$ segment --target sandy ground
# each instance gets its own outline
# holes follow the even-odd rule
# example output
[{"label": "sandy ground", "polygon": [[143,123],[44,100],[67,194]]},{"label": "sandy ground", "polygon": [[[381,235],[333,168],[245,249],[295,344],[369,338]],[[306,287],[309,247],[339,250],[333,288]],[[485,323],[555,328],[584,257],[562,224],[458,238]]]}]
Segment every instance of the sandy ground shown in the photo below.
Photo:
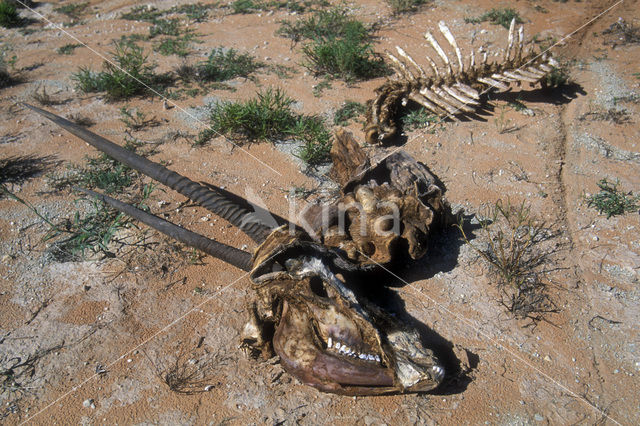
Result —
[{"label": "sandy ground", "polygon": [[[246,274],[210,257],[195,264],[165,239],[147,230],[149,247],[114,247],[115,257],[62,263],[53,260],[43,239],[49,228],[26,206],[6,197],[0,198],[0,357],[4,375],[15,362],[28,361],[15,389],[2,389],[0,415],[1,423],[72,424],[460,424],[640,424],[640,338],[637,324],[640,313],[638,212],[608,218],[586,205],[585,196],[596,192],[599,179],[619,180],[624,191],[640,191],[638,44],[613,44],[601,33],[622,16],[629,24],[640,25],[640,9],[635,1],[542,1],[511,3],[526,20],[526,34],[559,39],[570,32],[574,35],[552,50],[555,56],[569,63],[573,87],[551,94],[528,89],[495,96],[482,120],[443,123],[434,128],[409,132],[403,148],[432,169],[445,185],[447,200],[471,216],[499,199],[530,203],[532,213],[546,221],[554,232],[547,276],[549,296],[558,309],[533,326],[506,313],[487,267],[451,227],[430,255],[401,273],[410,284],[398,289],[409,313],[440,336],[470,370],[465,377],[431,393],[380,397],[344,397],[317,392],[284,373],[277,360],[250,360],[237,346],[252,294]],[[271,210],[285,218],[289,213],[288,192],[296,187],[332,189],[305,172],[295,157],[265,142],[236,148],[220,137],[202,148],[191,145],[202,124],[185,114],[213,99],[247,99],[264,87],[281,87],[296,100],[300,112],[331,117],[346,99],[366,102],[382,79],[348,85],[336,80],[318,98],[312,88],[322,81],[304,72],[300,47],[275,34],[281,20],[300,17],[284,11],[229,15],[222,9],[213,9],[207,22],[190,24],[200,40],[186,61],[194,64],[216,46],[236,47],[274,65],[292,66],[295,72],[288,80],[264,71],[255,81],[239,79],[231,82],[237,91],[221,90],[175,101],[178,107],[166,110],[158,98],[109,103],[101,96],[78,94],[70,77],[81,65],[99,69],[115,38],[131,33],[147,33],[149,24],[118,19],[135,4],[129,0],[93,1],[79,24],[60,29],[52,24],[70,21],[52,10],[59,4],[38,2],[37,13],[21,12],[36,19],[28,33],[0,28],[3,45],[13,47],[22,82],[0,91],[0,159],[31,155],[49,160],[48,170],[6,187],[55,222],[87,207],[70,191],[52,192],[45,173],[63,172],[68,164],[82,164],[95,150],[16,104],[21,101],[34,102],[34,93],[43,88],[61,104],[45,107],[63,116],[80,115],[93,119],[92,130],[122,144],[125,127],[117,110],[124,105],[138,108],[162,124],[134,133],[141,141],[162,142],[152,158],[195,180],[208,181],[243,196],[253,192]],[[422,34],[444,18],[464,48],[473,41],[503,47],[507,31],[499,26],[463,22],[495,6],[495,2],[431,2],[416,13],[393,17],[386,2],[368,0],[349,4],[361,20],[381,23],[375,51],[399,45],[416,54],[427,49]],[[154,212],[235,247],[252,246],[251,241],[221,220],[216,220],[170,191],[155,190],[149,204]],[[199,371],[190,395],[171,391],[162,378],[171,370]],[[182,64],[182,59],[155,54],[145,45],[161,72]],[[86,42],[71,55],[56,54],[60,45]],[[524,114],[507,105],[519,98],[533,114]],[[628,120],[617,123],[606,116],[609,110],[625,113]],[[349,126],[359,140],[364,140],[360,124]],[[175,2],[157,1],[151,3],[163,10]]]}]

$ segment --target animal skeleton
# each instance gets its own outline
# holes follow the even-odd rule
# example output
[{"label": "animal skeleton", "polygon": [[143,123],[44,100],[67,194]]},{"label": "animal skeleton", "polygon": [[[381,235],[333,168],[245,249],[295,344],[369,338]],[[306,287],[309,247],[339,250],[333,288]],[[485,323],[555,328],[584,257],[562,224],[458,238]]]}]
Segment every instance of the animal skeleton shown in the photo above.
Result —
[{"label": "animal skeleton", "polygon": [[483,56],[478,65],[475,61],[475,51],[471,50],[466,67],[460,49],[453,35],[444,22],[439,22],[439,30],[455,53],[455,62],[450,58],[431,32],[427,31],[425,37],[443,63],[444,67],[436,65],[436,61],[429,56],[425,56],[432,72],[428,74],[402,47],[396,46],[397,56],[389,52],[385,52],[396,74],[376,90],[377,97],[369,103],[365,127],[366,139],[369,144],[384,143],[396,134],[398,128],[394,118],[399,105],[404,107],[409,101],[413,101],[439,116],[455,119],[459,114],[474,114],[481,101],[480,95],[490,89],[507,90],[511,83],[521,84],[525,82],[534,85],[541,82],[558,64],[547,52],[540,55],[534,53],[532,43],[525,47],[523,26],[519,27],[516,35],[515,18],[510,25],[507,46],[500,62],[488,62],[488,52],[482,48],[477,51]]},{"label": "animal skeleton", "polygon": [[[353,262],[345,258],[340,250],[314,241],[307,233],[298,229],[290,233],[284,226],[273,228],[259,221],[247,219],[253,214],[220,190],[200,184],[117,145],[65,119],[30,105],[25,105],[111,157],[173,189],[238,227],[259,244],[253,254],[224,244],[187,230],[165,220],[107,196],[83,189],[84,193],[98,198],[115,208],[175,239],[249,272],[258,297],[254,304],[252,318],[244,330],[244,344],[256,353],[276,351],[285,369],[304,383],[323,391],[353,395],[367,395],[431,390],[439,385],[444,377],[444,368],[432,350],[424,346],[417,330],[410,327],[373,301],[372,292],[388,291],[375,277],[376,266]],[[409,180],[415,188],[423,188],[428,173],[415,162],[410,167],[415,174]],[[421,200],[440,200],[431,181],[432,195]],[[385,191],[404,180],[397,178],[387,182]],[[429,207],[431,214],[441,211],[436,204]],[[402,199],[402,191],[395,190],[394,195]],[[405,220],[412,216],[408,214],[400,219]]]}]

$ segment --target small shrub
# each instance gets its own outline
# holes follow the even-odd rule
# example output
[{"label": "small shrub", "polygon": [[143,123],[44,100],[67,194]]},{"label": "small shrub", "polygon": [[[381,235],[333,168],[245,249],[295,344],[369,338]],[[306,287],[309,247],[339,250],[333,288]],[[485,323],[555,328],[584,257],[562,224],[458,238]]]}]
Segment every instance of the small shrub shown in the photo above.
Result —
[{"label": "small shrub", "polygon": [[326,75],[343,79],[349,81],[379,77],[388,73],[388,69],[383,60],[374,52],[371,44],[363,41],[357,36],[348,35],[343,38],[330,38],[318,39],[304,46],[303,51],[309,61],[304,66],[317,75]]},{"label": "small shrub", "polygon": [[257,61],[251,55],[244,53],[240,53],[234,49],[226,49],[219,47],[212,50],[206,61],[200,62],[195,69],[198,79],[208,82],[220,82],[239,77],[247,78],[252,73],[264,66],[264,64]]},{"label": "small shrub", "polygon": [[178,36],[184,31],[180,23],[180,20],[176,18],[170,19],[155,19],[152,26],[149,30],[149,34],[151,38],[161,35],[174,36]]},{"label": "small shrub", "polygon": [[276,31],[280,35],[289,38],[296,42],[306,39],[310,40],[334,37],[344,37],[348,34],[352,37],[356,36],[362,41],[368,40],[370,30],[366,28],[364,24],[349,15],[346,8],[337,7],[326,11],[322,10],[316,12],[307,18],[298,20],[293,23],[286,21],[281,22],[281,27]]},{"label": "small shrub", "polygon": [[153,22],[157,19],[163,16],[165,13],[152,6],[146,5],[141,6],[137,6],[133,8],[128,12],[121,15],[121,19],[147,22]]},{"label": "small shrub", "polygon": [[401,119],[404,130],[411,131],[417,129],[425,128],[437,123],[441,123],[442,121],[440,118],[424,108],[420,108],[411,111],[402,117]]},{"label": "small shrub", "polygon": [[9,58],[7,58],[11,49],[10,47],[0,46],[0,88],[8,87],[16,83],[18,80],[10,74],[9,69],[14,67],[17,59],[17,55],[13,55]]},{"label": "small shrub", "polygon": [[320,117],[296,114],[292,109],[293,100],[287,96],[279,89],[274,90],[269,89],[260,93],[256,97],[243,102],[226,102],[213,105],[210,114],[211,127],[201,132],[198,137],[197,144],[204,144],[215,135],[222,134],[235,139],[251,142],[260,140],[264,140],[273,142],[286,139],[295,139],[302,142],[303,146],[297,155],[309,165],[315,165],[327,159],[331,145],[329,131]]},{"label": "small shrub", "polygon": [[58,54],[63,55],[72,55],[76,48],[84,46],[81,44],[66,44],[66,45],[59,47],[56,51]]},{"label": "small shrub", "polygon": [[394,14],[398,14],[403,13],[416,11],[421,6],[427,3],[428,0],[386,0],[391,7]]},{"label": "small shrub", "polygon": [[167,75],[156,75],[153,71],[155,66],[148,63],[142,48],[134,43],[125,41],[117,41],[115,45],[115,50],[112,55],[114,63],[105,61],[103,65],[104,71],[98,73],[82,67],[72,77],[76,82],[76,88],[85,93],[98,92],[106,92],[110,100],[126,99],[136,96],[144,95],[169,83],[170,79]]},{"label": "small shrub", "polygon": [[13,28],[22,26],[24,24],[24,20],[20,17],[17,11],[16,5],[10,1],[5,0],[0,2],[0,26],[7,28]]},{"label": "small shrub", "polygon": [[334,119],[334,124],[341,126],[347,126],[350,120],[366,112],[366,106],[360,103],[352,101],[346,101],[342,107],[335,112]]},{"label": "small shrub", "polygon": [[541,248],[539,244],[552,237],[544,223],[533,217],[528,206],[524,202],[519,205],[513,205],[509,201],[505,203],[499,200],[487,210],[486,219],[480,221],[481,231],[487,244],[486,248],[480,248],[469,241],[462,222],[458,224],[463,240],[490,266],[490,270],[496,279],[496,283],[502,294],[501,303],[517,318],[528,318],[534,321],[542,319],[542,314],[556,310],[545,292],[544,275],[544,266],[550,253]]},{"label": "small shrub", "polygon": [[517,23],[522,23],[524,22],[517,12],[513,9],[509,8],[505,8],[499,9],[494,8],[479,17],[475,18],[465,18],[465,22],[470,23],[479,23],[483,22],[488,21],[492,24],[496,25],[500,25],[507,29],[509,29],[512,20],[515,19]]},{"label": "small shrub", "polygon": [[186,57],[189,53],[189,48],[188,48],[191,37],[187,36],[180,37],[167,38],[153,45],[153,49],[164,56],[175,55],[181,57]]},{"label": "small shrub", "polygon": [[82,3],[74,3],[61,6],[54,9],[54,11],[65,15],[74,20],[79,19],[85,12],[90,3],[84,2]]},{"label": "small shrub", "polygon": [[633,195],[631,191],[627,193],[623,193],[618,189],[619,183],[617,179],[615,183],[609,182],[606,178],[602,178],[597,184],[601,191],[587,198],[587,206],[594,207],[601,213],[606,214],[608,219],[616,215],[622,215],[626,213],[635,211],[639,208],[638,203],[640,200],[640,195]]},{"label": "small shrub", "polygon": [[258,11],[262,9],[261,4],[253,0],[235,0],[230,6],[233,14],[247,14],[252,13]]},{"label": "small shrub", "polygon": [[542,81],[543,87],[548,88],[555,88],[560,87],[568,83],[569,79],[569,75],[566,67],[560,66],[562,67],[554,67],[545,77]]}]

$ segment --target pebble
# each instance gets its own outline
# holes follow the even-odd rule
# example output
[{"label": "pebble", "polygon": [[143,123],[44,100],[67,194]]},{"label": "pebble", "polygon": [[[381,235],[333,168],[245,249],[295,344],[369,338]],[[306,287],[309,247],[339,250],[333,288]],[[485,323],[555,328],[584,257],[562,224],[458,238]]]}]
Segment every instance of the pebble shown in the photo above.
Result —
[{"label": "pebble", "polygon": [[88,408],[90,408],[95,409],[96,407],[93,399],[89,398],[89,399],[84,400],[83,405],[83,407]]},{"label": "pebble", "polygon": [[541,415],[537,413],[534,416],[534,420],[540,422],[544,420],[544,417]]}]

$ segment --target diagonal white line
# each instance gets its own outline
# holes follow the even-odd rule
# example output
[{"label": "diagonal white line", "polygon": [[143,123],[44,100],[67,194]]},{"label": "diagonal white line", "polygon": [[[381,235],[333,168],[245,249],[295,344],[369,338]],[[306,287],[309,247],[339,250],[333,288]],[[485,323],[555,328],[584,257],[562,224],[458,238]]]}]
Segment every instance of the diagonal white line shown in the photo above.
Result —
[{"label": "diagonal white line", "polygon": [[[192,313],[199,309],[223,292],[235,284],[249,275],[249,271],[232,282],[223,287],[205,300],[192,308],[182,315],[166,325],[152,335],[141,342],[134,347],[126,351],[120,356],[106,365],[107,369],[111,367],[128,355],[141,348],[156,337],[175,325]],[[84,380],[29,417],[19,424],[24,425],[63,399],[72,394],[87,383],[100,375],[100,373],[96,373]]]},{"label": "diagonal white line", "polygon": [[122,68],[117,64],[79,39],[75,36],[67,31],[62,25],[55,23],[37,11],[31,8],[20,0],[15,1],[36,15],[42,20],[53,26],[67,36],[85,47],[109,64],[123,72],[146,88],[164,101],[172,105],[202,126],[222,137],[228,142],[238,148],[259,163],[281,177],[282,174],[228,138],[219,132],[214,130],[208,125],[200,120],[194,115],[180,105],[167,98],[157,91]]},{"label": "diagonal white line", "polygon": [[483,330],[481,324],[472,322],[472,321],[460,314],[455,313],[433,298],[425,294],[413,284],[408,282],[384,266],[372,259],[364,253],[359,252],[365,257],[382,269],[403,283],[414,291],[419,296],[429,301],[453,317],[466,325],[475,332],[480,334],[498,347],[502,349],[534,371],[554,384],[558,387],[566,392],[573,397],[583,402],[588,406],[598,412],[605,417],[618,425],[622,425],[620,423],[585,398],[579,395],[557,380],[539,368],[532,364],[517,352],[499,342],[495,337]]}]

